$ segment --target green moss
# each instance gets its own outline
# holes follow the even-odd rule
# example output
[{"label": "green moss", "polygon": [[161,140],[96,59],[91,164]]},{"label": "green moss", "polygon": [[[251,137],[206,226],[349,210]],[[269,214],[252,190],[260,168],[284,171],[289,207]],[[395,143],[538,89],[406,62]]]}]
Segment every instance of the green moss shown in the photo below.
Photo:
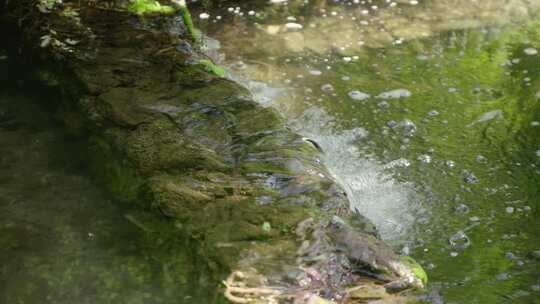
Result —
[{"label": "green moss", "polygon": [[91,168],[93,172],[117,200],[123,202],[135,202],[139,197],[143,183],[142,179],[138,176],[135,170],[129,163],[121,160],[110,145],[106,143],[103,139],[94,137],[90,149],[90,155],[92,164]]},{"label": "green moss", "polygon": [[225,75],[225,69],[219,66],[214,64],[211,60],[205,59],[203,59],[198,61],[198,64],[200,64],[204,66],[206,70],[220,77],[224,77]]},{"label": "green moss", "polygon": [[405,256],[401,258],[403,262],[408,265],[415,275],[415,276],[421,280],[424,285],[425,286],[428,282],[428,277],[425,271],[413,258],[408,256]]},{"label": "green moss", "polygon": [[177,10],[176,8],[166,5],[161,5],[158,1],[150,0],[131,0],[127,8],[129,11],[138,15],[155,14],[174,14]]}]

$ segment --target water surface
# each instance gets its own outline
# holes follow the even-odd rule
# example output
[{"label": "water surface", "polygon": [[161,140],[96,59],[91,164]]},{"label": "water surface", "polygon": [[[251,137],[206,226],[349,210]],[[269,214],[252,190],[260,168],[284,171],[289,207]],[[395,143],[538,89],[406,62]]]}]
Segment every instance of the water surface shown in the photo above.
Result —
[{"label": "water surface", "polygon": [[416,257],[428,271],[433,289],[438,290],[446,303],[540,303],[539,259],[540,241],[540,48],[540,1],[336,1],[217,2],[213,4],[194,3],[194,16],[199,27],[209,34],[206,44],[214,58],[229,69],[229,77],[246,84],[260,103],[280,109],[292,128],[319,143],[325,152],[324,160],[336,179],[344,186],[354,207],[374,221],[384,238],[399,251]]}]

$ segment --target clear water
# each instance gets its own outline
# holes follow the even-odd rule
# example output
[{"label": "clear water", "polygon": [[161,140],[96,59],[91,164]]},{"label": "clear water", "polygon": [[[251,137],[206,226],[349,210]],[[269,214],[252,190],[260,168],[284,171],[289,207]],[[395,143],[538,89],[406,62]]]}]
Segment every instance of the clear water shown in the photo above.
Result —
[{"label": "clear water", "polygon": [[[207,40],[209,53],[229,69],[229,77],[244,83],[262,104],[280,109],[292,128],[319,143],[325,152],[325,163],[348,192],[353,206],[375,222],[384,238],[399,250],[412,255],[424,265],[430,277],[430,287],[440,293],[445,303],[540,303],[540,263],[536,251],[540,250],[540,16],[540,1],[448,1],[290,1],[273,4],[267,1],[195,1],[193,13],[197,25],[212,38]],[[209,19],[198,19],[199,13],[209,13]]]},{"label": "clear water", "polygon": [[[2,32],[3,42],[8,43],[8,49],[0,47],[0,304],[70,303],[92,304],[101,303],[216,303],[215,285],[203,276],[191,275],[189,269],[198,267],[179,250],[181,240],[162,239],[164,235],[146,230],[151,222],[164,223],[163,218],[154,216],[154,212],[115,203],[87,174],[87,139],[66,132],[57,106],[62,100],[60,83],[51,82],[46,86],[34,76],[45,72],[42,67],[23,62],[17,55],[15,41],[9,39],[9,35]],[[175,242],[176,247],[166,246],[167,242]],[[159,228],[159,224],[152,224],[152,228]]]}]

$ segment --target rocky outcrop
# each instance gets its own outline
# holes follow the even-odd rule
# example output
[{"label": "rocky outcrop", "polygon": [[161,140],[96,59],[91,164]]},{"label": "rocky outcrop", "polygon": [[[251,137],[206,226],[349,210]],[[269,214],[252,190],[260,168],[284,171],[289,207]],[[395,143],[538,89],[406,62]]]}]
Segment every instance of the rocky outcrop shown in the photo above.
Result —
[{"label": "rocky outcrop", "polygon": [[[311,143],[286,128],[279,114],[252,101],[248,91],[235,83],[216,75],[216,69],[203,55],[195,52],[191,36],[180,16],[165,17],[129,12],[129,3],[90,1],[81,6],[80,1],[44,1],[52,5],[48,7],[25,10],[23,31],[28,45],[34,45],[46,59],[62,67],[61,72],[46,74],[43,78],[59,85],[66,95],[64,122],[74,133],[89,136],[90,148],[89,159],[96,177],[120,202],[152,208],[163,214],[166,224],[148,228],[163,235],[160,246],[186,251],[209,271],[216,282],[223,280],[223,295],[233,303],[273,303],[277,301],[293,301],[297,303],[353,303],[375,299],[399,302],[409,300],[405,292],[398,295],[387,293],[381,283],[404,279],[405,287],[423,287],[424,282],[410,280],[391,267],[410,267],[378,240],[370,221],[350,211],[347,198],[318,159],[320,151]],[[370,279],[364,275],[367,271],[379,273]],[[177,239],[189,239],[189,249]],[[423,276],[415,263],[413,274]],[[13,12],[23,5],[11,3]],[[384,260],[388,267],[382,268],[376,264]],[[363,252],[368,253],[369,260],[362,260]],[[138,223],[144,228],[150,224]]]}]

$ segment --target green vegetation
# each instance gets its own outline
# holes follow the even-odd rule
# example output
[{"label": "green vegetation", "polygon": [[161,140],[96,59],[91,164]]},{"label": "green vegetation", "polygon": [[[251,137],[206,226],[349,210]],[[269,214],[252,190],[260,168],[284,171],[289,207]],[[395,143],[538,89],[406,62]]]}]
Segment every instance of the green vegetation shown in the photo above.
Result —
[{"label": "green vegetation", "polygon": [[127,10],[138,15],[155,14],[174,14],[178,9],[171,6],[165,5],[161,5],[158,1],[154,0],[130,0],[128,7],[127,5]]},{"label": "green vegetation", "polygon": [[198,63],[199,64],[203,65],[206,70],[220,77],[224,77],[225,75],[225,69],[219,66],[214,64],[211,60],[207,59],[201,59],[203,60],[199,60]]}]

